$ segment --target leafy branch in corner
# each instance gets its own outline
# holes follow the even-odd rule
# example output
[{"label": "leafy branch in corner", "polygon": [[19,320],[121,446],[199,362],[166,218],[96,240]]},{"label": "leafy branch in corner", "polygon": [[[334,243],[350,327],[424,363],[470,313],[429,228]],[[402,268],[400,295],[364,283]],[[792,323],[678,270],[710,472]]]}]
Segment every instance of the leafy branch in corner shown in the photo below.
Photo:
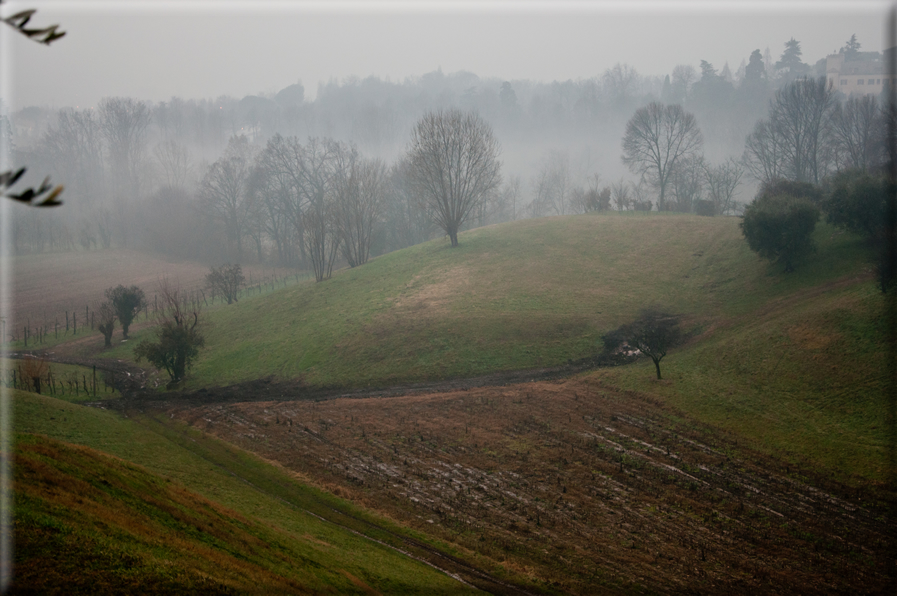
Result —
[{"label": "leafy branch in corner", "polygon": [[27,28],[26,26],[32,17],[36,12],[35,8],[29,10],[25,10],[3,19],[3,21],[30,39],[42,44],[49,45],[54,41],[59,39],[67,34],[63,31],[57,31],[59,25],[54,25],[41,29]]},{"label": "leafy branch in corner", "polygon": [[[11,193],[7,192],[21,177],[26,172],[24,167],[15,172],[11,170],[0,173],[0,196],[8,198],[37,207],[49,207],[58,206],[63,203],[57,199],[64,187],[60,185],[54,187],[47,176],[37,189],[30,187],[18,193]],[[53,42],[65,36],[66,32],[58,30],[59,25],[54,25],[41,29],[30,28],[26,27],[36,10],[31,9],[19,12],[9,17],[2,19],[2,21],[30,39],[42,44],[49,45]]]},{"label": "leafy branch in corner", "polygon": [[62,185],[54,186],[49,182],[49,176],[47,176],[37,189],[30,187],[17,194],[7,192],[25,172],[25,168],[20,168],[17,172],[10,171],[0,173],[0,196],[8,198],[37,207],[55,207],[63,204],[56,199],[62,192],[64,188]]}]

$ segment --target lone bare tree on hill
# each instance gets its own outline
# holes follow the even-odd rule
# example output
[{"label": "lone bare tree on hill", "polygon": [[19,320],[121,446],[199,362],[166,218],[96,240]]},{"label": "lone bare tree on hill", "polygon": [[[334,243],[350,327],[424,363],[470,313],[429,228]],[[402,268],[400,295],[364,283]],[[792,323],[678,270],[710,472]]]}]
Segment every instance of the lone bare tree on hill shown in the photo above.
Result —
[{"label": "lone bare tree on hill", "polygon": [[655,365],[658,380],[662,379],[660,365],[661,360],[666,356],[669,349],[679,344],[683,337],[679,325],[679,317],[656,308],[648,308],[642,310],[636,320],[617,329],[607,334],[603,338],[606,350],[615,351],[625,344],[650,357]]},{"label": "lone bare tree on hill", "polygon": [[501,147],[493,135],[491,127],[475,113],[466,113],[454,110],[430,112],[423,116],[413,129],[409,153],[411,178],[421,201],[432,213],[435,221],[449,236],[453,247],[458,246],[458,232],[476,206],[501,184],[501,163],[498,159]]},{"label": "lone bare tree on hill", "polygon": [[666,210],[666,190],[678,162],[701,151],[703,139],[695,117],[678,105],[664,105],[658,102],[653,102],[637,110],[627,124],[623,140],[623,152],[622,161],[636,174],[647,175],[659,192],[657,206],[659,211]]}]

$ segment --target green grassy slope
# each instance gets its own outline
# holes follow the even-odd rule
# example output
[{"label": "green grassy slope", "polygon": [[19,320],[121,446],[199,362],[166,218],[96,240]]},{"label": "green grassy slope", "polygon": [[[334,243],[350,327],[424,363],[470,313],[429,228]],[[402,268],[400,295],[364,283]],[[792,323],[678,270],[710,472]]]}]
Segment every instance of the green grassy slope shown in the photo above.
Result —
[{"label": "green grassy slope", "polygon": [[633,317],[643,307],[657,303],[701,322],[748,313],[772,299],[856,272],[862,251],[857,241],[823,226],[816,232],[821,252],[792,275],[782,275],[748,250],[734,219],[652,214],[603,214],[522,221],[469,231],[461,236],[461,247],[453,249],[444,241],[435,241],[383,256],[359,268],[341,272],[323,283],[297,286],[208,313],[207,347],[193,371],[189,386],[222,385],[271,375],[282,378],[299,378],[313,385],[363,386],[481,374],[498,370],[554,365],[594,354],[602,334]]},{"label": "green grassy slope", "polygon": [[702,421],[750,441],[757,448],[795,462],[809,462],[838,472],[841,479],[850,482],[853,475],[883,482],[887,477],[887,405],[885,401],[886,339],[884,333],[884,299],[872,281],[810,288],[741,316],[717,320],[717,325],[692,344],[673,351],[662,363],[664,381],[657,381],[650,361],[631,366],[593,372],[589,376],[600,382],[655,395]]},{"label": "green grassy slope", "polygon": [[[32,394],[13,391],[16,435],[15,491],[16,563],[14,590],[32,593],[349,593],[464,593],[465,587],[445,575],[343,527],[322,521],[316,516],[333,506],[359,519],[357,530],[385,543],[395,538],[363,524],[370,514],[297,481],[287,473],[237,449],[189,429],[151,420],[124,420],[111,413]],[[377,518],[377,524],[407,536],[409,532]]]}]

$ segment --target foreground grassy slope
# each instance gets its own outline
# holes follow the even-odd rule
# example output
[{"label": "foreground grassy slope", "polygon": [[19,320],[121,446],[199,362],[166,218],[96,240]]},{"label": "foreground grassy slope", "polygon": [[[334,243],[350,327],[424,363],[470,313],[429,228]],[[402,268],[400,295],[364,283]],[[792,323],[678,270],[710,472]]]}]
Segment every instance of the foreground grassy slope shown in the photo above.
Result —
[{"label": "foreground grassy slope", "polygon": [[[17,435],[15,475],[16,571],[14,590],[35,593],[323,593],[463,593],[466,587],[434,570],[346,528],[325,522],[314,514],[332,507],[348,511],[360,520],[371,519],[400,533],[406,532],[336,498],[302,484],[282,470],[191,429],[151,420],[124,420],[111,413],[22,392],[13,392]],[[364,532],[379,540],[390,541],[359,521]]]},{"label": "foreground grassy slope", "polygon": [[601,334],[632,318],[641,308],[655,303],[683,314],[697,324],[750,313],[773,299],[857,272],[863,249],[856,240],[822,225],[817,232],[820,253],[792,275],[783,275],[748,251],[734,218],[705,218],[679,215],[607,214],[521,221],[467,232],[455,250],[442,239],[386,255],[356,269],[340,272],[327,282],[298,286],[210,313],[206,346],[189,382],[191,386],[222,385],[261,377],[300,378],[313,385],[363,386],[481,374],[498,370],[555,365],[596,353]]}]

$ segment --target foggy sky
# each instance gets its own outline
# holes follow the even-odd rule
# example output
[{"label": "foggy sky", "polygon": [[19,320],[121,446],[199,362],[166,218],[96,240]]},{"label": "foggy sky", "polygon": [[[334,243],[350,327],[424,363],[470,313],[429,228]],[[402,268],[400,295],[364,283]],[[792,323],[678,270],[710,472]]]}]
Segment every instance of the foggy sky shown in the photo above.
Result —
[{"label": "foggy sky", "polygon": [[790,37],[800,40],[804,61],[810,64],[841,47],[855,33],[865,51],[885,48],[884,18],[889,4],[882,2],[674,2],[471,3],[467,2],[367,3],[270,2],[263,4],[226,1],[181,3],[129,1],[89,2],[32,1],[2,4],[3,17],[28,8],[39,9],[29,25],[40,27],[58,23],[68,35],[49,47],[36,44],[4,26],[0,32],[3,80],[0,96],[13,110],[30,105],[89,107],[108,96],[125,96],[158,102],[176,96],[186,99],[273,93],[301,79],[309,99],[314,97],[318,84],[336,78],[377,76],[399,81],[441,68],[445,74],[465,69],[482,77],[544,81],[590,78],[619,63],[628,63],[644,75],[668,75],[676,64],[698,65],[704,59],[720,70],[727,61],[733,73],[754,49],[769,50],[777,61]]}]

